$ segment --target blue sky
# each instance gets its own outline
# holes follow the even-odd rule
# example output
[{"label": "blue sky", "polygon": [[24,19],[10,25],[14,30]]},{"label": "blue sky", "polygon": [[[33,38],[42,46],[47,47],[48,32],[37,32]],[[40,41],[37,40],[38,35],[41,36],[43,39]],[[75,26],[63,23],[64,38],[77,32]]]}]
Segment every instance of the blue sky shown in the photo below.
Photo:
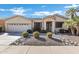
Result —
[{"label": "blue sky", "polygon": [[56,13],[63,15],[65,15],[65,11],[72,7],[78,7],[79,5],[79,4],[0,4],[0,18],[6,18],[17,15],[20,15],[31,18],[39,18],[44,17],[49,15],[58,14]]}]

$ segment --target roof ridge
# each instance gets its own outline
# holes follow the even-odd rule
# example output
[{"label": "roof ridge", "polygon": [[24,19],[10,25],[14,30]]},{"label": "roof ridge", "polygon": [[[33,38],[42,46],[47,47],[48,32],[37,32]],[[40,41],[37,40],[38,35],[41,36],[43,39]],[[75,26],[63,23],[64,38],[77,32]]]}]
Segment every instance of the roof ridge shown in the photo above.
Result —
[{"label": "roof ridge", "polygon": [[64,16],[59,14],[52,14],[54,15],[49,15],[43,18],[45,18],[57,16],[62,17],[67,19],[68,18]]},{"label": "roof ridge", "polygon": [[12,16],[8,18],[7,19],[7,20],[10,19],[17,17],[20,17],[27,18],[21,15],[15,15],[13,16]]}]

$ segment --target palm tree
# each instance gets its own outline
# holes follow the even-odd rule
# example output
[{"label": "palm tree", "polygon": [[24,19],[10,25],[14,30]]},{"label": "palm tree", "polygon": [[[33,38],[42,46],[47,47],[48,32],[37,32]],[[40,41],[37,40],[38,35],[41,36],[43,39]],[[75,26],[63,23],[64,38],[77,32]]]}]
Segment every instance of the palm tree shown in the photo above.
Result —
[{"label": "palm tree", "polygon": [[76,9],[78,8],[70,8],[70,9],[66,11],[66,15],[70,17],[70,19],[66,21],[65,20],[65,25],[69,28],[71,29],[72,34],[74,34],[74,30],[76,27],[77,33],[78,35],[79,29],[78,30],[79,21],[75,19],[78,19],[77,14],[76,14],[79,10]]},{"label": "palm tree", "polygon": [[79,35],[79,16],[74,17],[75,21],[73,22],[75,22],[75,26],[73,27],[75,27],[77,31],[76,34]]},{"label": "palm tree", "polygon": [[72,19],[74,19],[75,16],[77,16],[76,11],[77,13],[77,9],[75,8],[70,8],[70,9],[66,11],[66,15],[70,17]]},{"label": "palm tree", "polygon": [[64,25],[68,28],[70,28],[71,32],[72,35],[76,34],[74,32],[74,26],[76,22],[73,21],[75,20],[70,19],[68,21],[67,19],[64,23]]}]

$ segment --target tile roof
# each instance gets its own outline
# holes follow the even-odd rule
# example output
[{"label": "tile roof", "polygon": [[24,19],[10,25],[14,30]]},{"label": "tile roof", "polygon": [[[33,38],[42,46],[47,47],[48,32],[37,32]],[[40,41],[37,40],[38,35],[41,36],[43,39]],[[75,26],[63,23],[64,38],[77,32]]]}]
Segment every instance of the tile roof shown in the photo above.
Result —
[{"label": "tile roof", "polygon": [[0,25],[5,25],[5,20],[1,20],[0,18]]},{"label": "tile roof", "polygon": [[54,16],[58,16],[63,18],[68,19],[67,17],[57,14],[53,14],[55,15],[50,15],[43,18],[30,18],[19,15],[17,15],[10,17],[5,20],[7,20],[18,17],[22,17],[26,19],[33,20],[40,20],[45,19],[51,17],[49,18],[54,18]]}]

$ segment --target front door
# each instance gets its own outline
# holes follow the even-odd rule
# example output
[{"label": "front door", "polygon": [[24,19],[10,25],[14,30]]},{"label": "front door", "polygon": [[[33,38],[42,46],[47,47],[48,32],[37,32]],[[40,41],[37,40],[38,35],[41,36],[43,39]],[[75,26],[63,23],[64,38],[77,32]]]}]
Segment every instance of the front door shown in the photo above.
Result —
[{"label": "front door", "polygon": [[48,31],[52,31],[52,22],[46,22],[46,30]]}]

